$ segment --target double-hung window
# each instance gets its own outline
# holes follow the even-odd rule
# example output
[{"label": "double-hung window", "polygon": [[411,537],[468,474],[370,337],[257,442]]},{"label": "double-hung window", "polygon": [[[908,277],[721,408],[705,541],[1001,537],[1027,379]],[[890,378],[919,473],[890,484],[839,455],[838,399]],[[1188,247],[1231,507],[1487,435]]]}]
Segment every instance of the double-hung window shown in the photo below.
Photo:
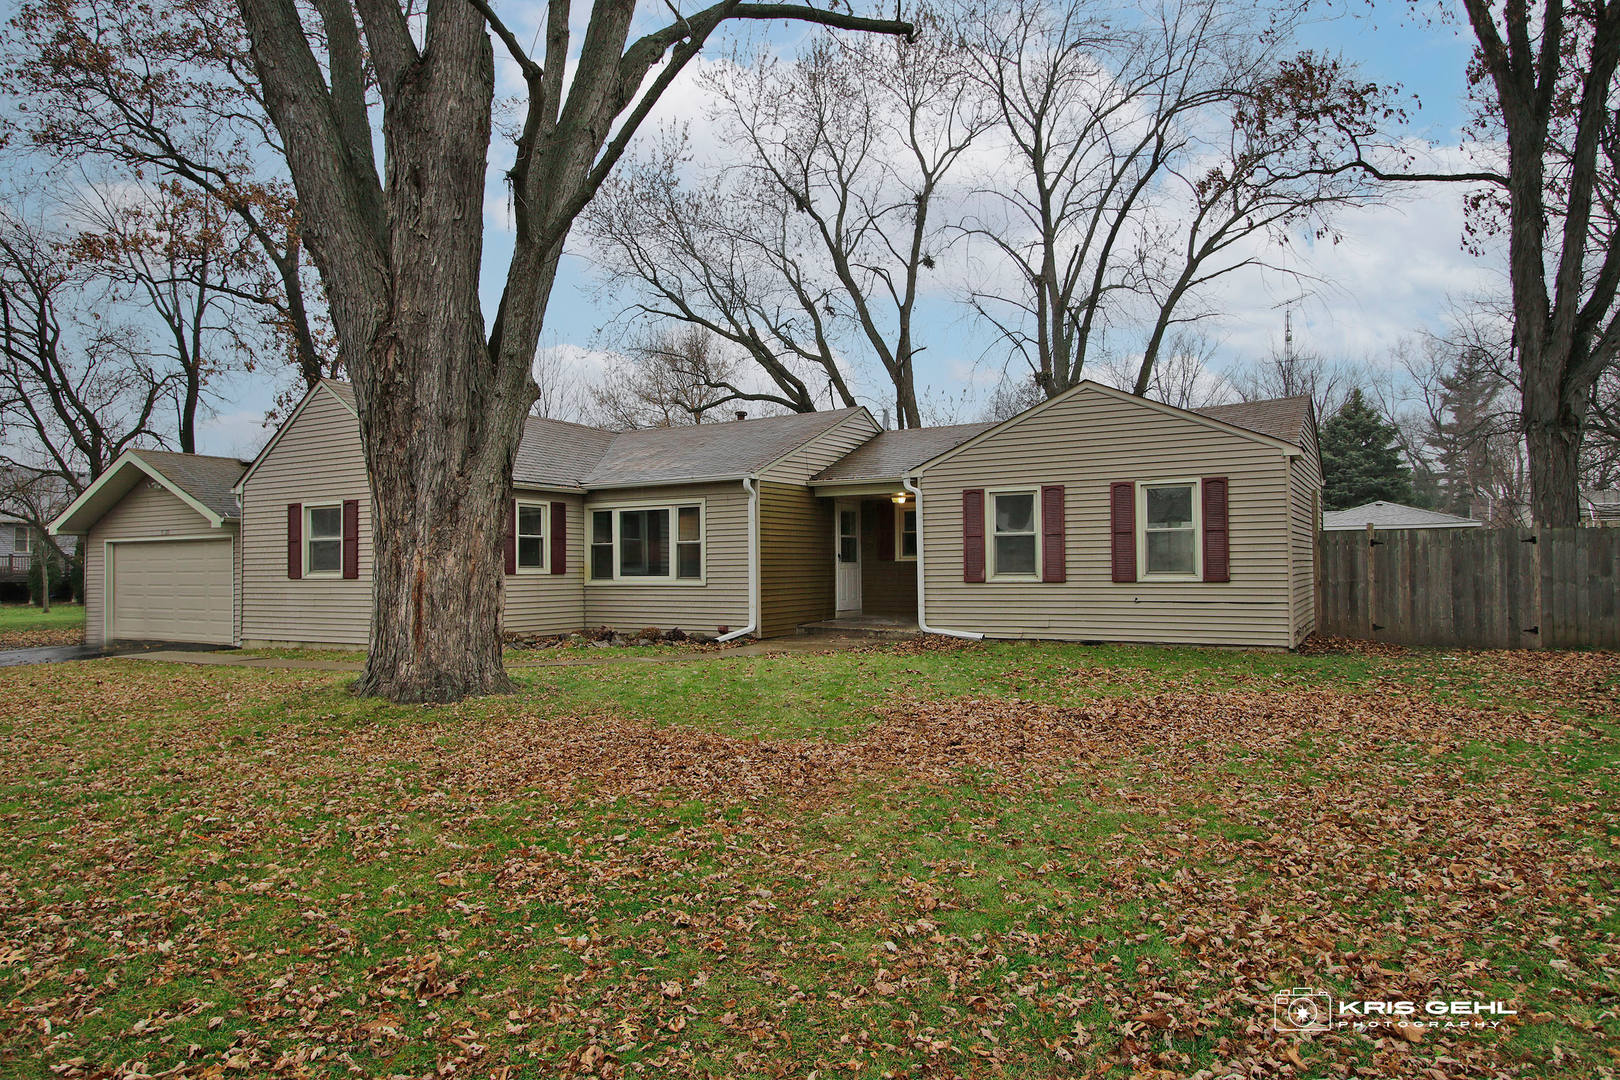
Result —
[{"label": "double-hung window", "polygon": [[702,503],[599,509],[591,509],[591,581],[627,581],[700,583],[703,578],[703,507]]},{"label": "double-hung window", "polygon": [[309,574],[341,574],[343,569],[342,554],[343,538],[342,505],[306,506],[305,551],[304,573]]},{"label": "double-hung window", "polygon": [[1189,480],[1146,484],[1140,486],[1141,553],[1144,577],[1195,579],[1199,573],[1199,557],[1198,482]]},{"label": "double-hung window", "polygon": [[917,556],[917,509],[914,501],[909,505],[896,505],[897,526],[896,530],[897,544],[896,557],[901,560],[915,560]]},{"label": "double-hung window", "polygon": [[993,529],[991,576],[995,578],[1013,578],[1036,579],[1039,566],[1037,500],[1035,490],[996,492],[990,494]]},{"label": "double-hung window", "polygon": [[516,507],[516,566],[519,571],[539,571],[545,568],[545,550],[546,508],[544,504],[517,502]]},{"label": "double-hung window", "polygon": [[29,527],[24,525],[14,527],[13,551],[17,553],[28,553],[31,549],[31,533]]}]

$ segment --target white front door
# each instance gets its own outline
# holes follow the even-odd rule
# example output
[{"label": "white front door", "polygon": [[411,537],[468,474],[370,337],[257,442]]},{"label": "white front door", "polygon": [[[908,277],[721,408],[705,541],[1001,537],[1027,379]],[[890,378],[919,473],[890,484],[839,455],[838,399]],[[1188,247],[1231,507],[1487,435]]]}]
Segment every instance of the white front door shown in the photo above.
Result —
[{"label": "white front door", "polygon": [[860,519],[858,503],[838,501],[835,505],[836,610],[840,613],[860,612],[861,606]]}]

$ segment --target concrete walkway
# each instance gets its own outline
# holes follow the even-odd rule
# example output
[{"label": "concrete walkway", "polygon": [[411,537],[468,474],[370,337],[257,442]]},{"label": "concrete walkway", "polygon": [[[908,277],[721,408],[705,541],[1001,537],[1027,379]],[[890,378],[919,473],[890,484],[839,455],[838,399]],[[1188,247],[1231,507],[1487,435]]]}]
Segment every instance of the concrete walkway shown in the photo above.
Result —
[{"label": "concrete walkway", "polygon": [[217,650],[219,645],[158,645],[151,643],[132,643],[110,650],[82,645],[41,646],[0,651],[0,668],[98,659],[112,657],[136,656],[159,651],[170,654],[179,654],[190,649],[210,651]]},{"label": "concrete walkway", "polygon": [[[548,659],[508,658],[506,666],[514,670],[635,664],[682,663],[706,662],[743,657],[809,655],[837,652],[872,643],[870,639],[828,635],[817,635],[774,639],[732,649],[695,651],[681,654],[636,655],[636,647],[616,647],[598,650],[607,655]],[[363,670],[363,663],[313,659],[260,657],[228,652],[194,652],[160,649],[136,653],[107,654],[92,652],[91,656],[117,655],[122,658],[203,666],[232,666],[273,670],[302,670],[358,673]]]}]

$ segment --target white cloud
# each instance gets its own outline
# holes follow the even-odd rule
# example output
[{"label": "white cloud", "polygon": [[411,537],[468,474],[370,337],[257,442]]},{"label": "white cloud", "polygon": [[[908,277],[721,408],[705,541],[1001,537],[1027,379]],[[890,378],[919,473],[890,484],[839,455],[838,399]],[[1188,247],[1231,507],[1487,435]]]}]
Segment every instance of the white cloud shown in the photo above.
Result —
[{"label": "white cloud", "polygon": [[248,410],[214,415],[198,422],[198,453],[234,457],[243,460],[251,460],[272,436],[275,429],[264,425],[264,413]]}]

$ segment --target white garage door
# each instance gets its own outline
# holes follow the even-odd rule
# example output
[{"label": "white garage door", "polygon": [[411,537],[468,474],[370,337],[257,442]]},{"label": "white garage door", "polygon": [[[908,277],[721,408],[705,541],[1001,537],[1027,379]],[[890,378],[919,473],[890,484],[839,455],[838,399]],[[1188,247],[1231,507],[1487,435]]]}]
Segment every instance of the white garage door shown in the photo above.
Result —
[{"label": "white garage door", "polygon": [[232,563],[232,540],[115,542],[111,548],[112,638],[128,640],[161,640],[232,645],[233,634]]}]

